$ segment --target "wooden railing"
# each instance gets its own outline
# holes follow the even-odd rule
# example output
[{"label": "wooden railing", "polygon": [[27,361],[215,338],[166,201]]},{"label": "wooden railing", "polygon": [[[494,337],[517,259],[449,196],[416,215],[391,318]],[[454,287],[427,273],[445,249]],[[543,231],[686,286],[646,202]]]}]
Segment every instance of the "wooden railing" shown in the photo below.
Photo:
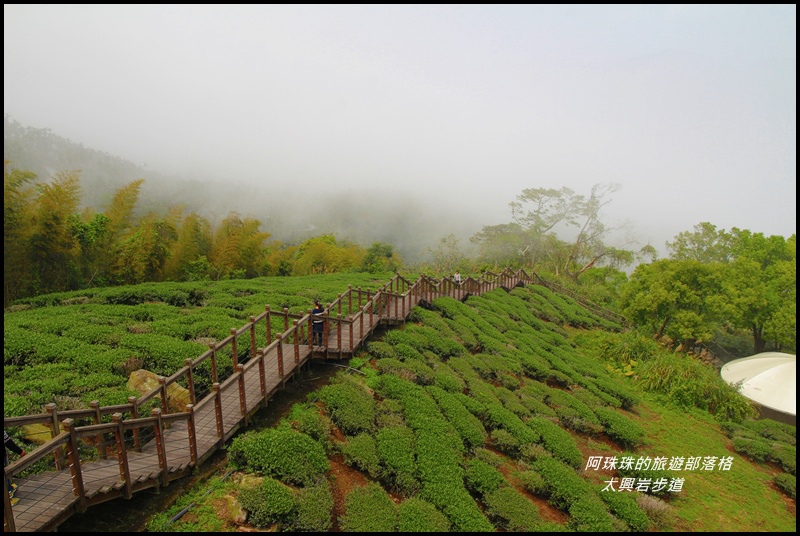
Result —
[{"label": "wooden railing", "polygon": [[[112,484],[117,496],[127,497],[146,486],[153,487],[153,480],[138,482],[132,478],[130,456],[146,449],[156,449],[152,473],[157,484],[164,486],[206,460],[239,430],[249,425],[249,418],[271,398],[266,371],[267,356],[275,356],[279,386],[283,386],[290,368],[293,372],[311,353],[312,313],[290,314],[287,309],[273,312],[267,304],[264,311],[239,328],[231,328],[229,337],[210,345],[206,352],[194,359],[186,359],[184,366],[168,377],[159,377],[157,387],[139,397],[129,397],[126,405],[101,406],[96,400],[86,409],[57,410],[56,404],[47,404],[46,413],[4,418],[5,429],[34,424],[44,425],[51,436],[26,456],[15,461],[4,469],[8,479],[31,469],[62,471],[69,470],[75,511],[83,511],[95,501],[101,502],[109,498],[87,494],[82,469],[86,461],[109,460],[115,457],[120,477]],[[351,287],[329,304],[324,313],[323,357],[342,358],[363,344],[379,323],[390,324],[404,322],[413,307],[422,302],[430,303],[443,295],[462,300],[469,295],[479,295],[500,288],[510,289],[519,285],[544,284],[537,275],[508,269],[498,273],[486,272],[477,278],[467,277],[459,284],[450,277],[437,279],[423,274],[413,283],[398,274],[375,292]],[[187,452],[187,462],[177,470],[168,470],[168,447],[164,432],[179,425],[187,430],[175,447]],[[237,392],[240,417],[234,426],[223,426],[222,392]],[[200,413],[213,416],[213,444],[199,447],[195,419]],[[248,403],[244,378],[257,375],[260,387],[257,404]],[[177,384],[188,391],[189,403],[181,408],[170,407],[175,397],[171,392]],[[16,531],[10,500],[7,493],[4,502],[5,531]]]}]

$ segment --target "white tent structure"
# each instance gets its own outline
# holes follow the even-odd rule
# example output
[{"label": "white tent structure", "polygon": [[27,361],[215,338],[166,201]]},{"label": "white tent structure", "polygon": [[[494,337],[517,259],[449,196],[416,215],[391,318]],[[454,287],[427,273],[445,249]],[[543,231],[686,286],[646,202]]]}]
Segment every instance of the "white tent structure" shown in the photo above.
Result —
[{"label": "white tent structure", "polygon": [[732,384],[741,384],[741,393],[758,404],[761,408],[762,416],[796,425],[796,355],[777,352],[765,352],[748,357],[734,360],[724,365],[721,370],[721,375],[723,379]]}]

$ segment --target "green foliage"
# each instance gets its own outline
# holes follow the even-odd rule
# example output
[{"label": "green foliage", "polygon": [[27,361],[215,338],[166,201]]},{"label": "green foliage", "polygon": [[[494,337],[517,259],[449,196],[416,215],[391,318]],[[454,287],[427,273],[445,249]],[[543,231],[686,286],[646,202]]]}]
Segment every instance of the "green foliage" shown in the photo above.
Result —
[{"label": "green foliage", "polygon": [[450,523],[445,515],[440,512],[434,505],[422,499],[416,497],[412,497],[399,504],[398,509],[398,532],[449,532],[451,528]]},{"label": "green foliage", "polygon": [[244,488],[240,490],[238,498],[243,508],[248,511],[248,521],[257,527],[266,528],[272,524],[287,521],[297,506],[297,501],[292,490],[277,480],[267,477],[258,485],[251,488]]},{"label": "green foliage", "polygon": [[539,417],[535,417],[528,420],[527,423],[535,432],[541,436],[541,441],[547,450],[552,453],[555,458],[560,460],[572,467],[578,469],[582,465],[583,459],[582,455],[575,441],[569,433],[559,426],[547,419]]},{"label": "green foliage", "polygon": [[541,521],[536,505],[511,486],[506,485],[485,493],[483,499],[486,506],[487,513],[491,519],[495,520],[500,529],[511,532],[538,532]]},{"label": "green foliage", "polygon": [[596,414],[605,428],[607,434],[621,446],[625,448],[635,448],[644,444],[645,434],[644,429],[629,418],[612,409],[601,407],[594,408]]},{"label": "green foliage", "polygon": [[330,531],[332,524],[332,516],[334,505],[334,497],[328,482],[322,480],[311,485],[298,490],[296,496],[296,509],[295,514],[288,523],[288,528],[293,531],[316,532],[323,532]]},{"label": "green foliage", "polygon": [[382,464],[386,469],[390,483],[406,496],[412,496],[419,488],[419,482],[416,475],[417,471],[415,451],[415,439],[412,430],[405,426],[381,428],[376,435],[377,452]]},{"label": "green foliage", "polygon": [[397,508],[389,496],[379,484],[371,483],[366,486],[352,490],[345,499],[345,512],[339,520],[342,531],[349,532],[396,532],[398,525],[398,513]]},{"label": "green foliage", "polygon": [[472,459],[467,462],[465,469],[465,479],[468,489],[482,495],[496,491],[502,486],[507,484],[505,478],[499,470],[488,463],[476,459]]},{"label": "green foliage", "polygon": [[291,483],[306,485],[313,483],[331,468],[328,459],[322,446],[307,435],[285,428],[246,432],[234,438],[228,450],[229,460],[234,467],[243,468]]},{"label": "green foliage", "polygon": [[637,503],[635,494],[624,492],[617,492],[607,491],[598,493],[602,500],[606,503],[613,514],[627,524],[631,531],[638,532],[643,532],[648,531],[652,523],[646,514]]},{"label": "green foliage", "polygon": [[570,528],[577,532],[616,532],[612,519],[604,503],[594,494],[590,494],[576,499],[569,507],[570,520],[568,524]]},{"label": "green foliage", "polygon": [[553,458],[542,457],[536,460],[531,468],[543,477],[545,484],[544,491],[553,505],[565,511],[570,511],[571,507],[584,497],[596,495],[589,483],[582,479],[574,470],[563,463]]},{"label": "green foliage", "polygon": [[698,407],[711,413],[720,420],[730,420],[735,422],[755,416],[756,412],[750,401],[739,393],[737,389],[723,380],[716,370],[702,362],[680,354],[663,354],[641,366],[637,383],[643,390],[667,394],[673,402],[682,407]]},{"label": "green foliage", "polygon": [[779,488],[788,496],[793,499],[796,499],[796,476],[785,473],[780,473],[773,478],[775,485]]},{"label": "green foliage", "polygon": [[380,460],[377,450],[376,442],[372,435],[365,433],[361,433],[349,439],[340,446],[341,451],[347,464],[356,467],[367,474],[373,479],[378,479],[382,476],[382,472]]},{"label": "green foliage", "polygon": [[375,402],[371,395],[353,382],[340,382],[325,386],[318,391],[319,398],[325,405],[327,411],[332,420],[345,434],[356,435],[363,431],[372,431],[374,427],[376,412]]}]

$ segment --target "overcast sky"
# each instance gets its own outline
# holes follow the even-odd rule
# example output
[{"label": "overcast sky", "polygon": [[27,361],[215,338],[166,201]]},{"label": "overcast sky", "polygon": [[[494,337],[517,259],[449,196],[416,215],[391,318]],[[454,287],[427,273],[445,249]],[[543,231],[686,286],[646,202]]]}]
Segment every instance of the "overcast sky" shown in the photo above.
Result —
[{"label": "overcast sky", "polygon": [[40,5],[4,4],[4,112],[25,126],[50,129],[56,134],[162,172],[205,179],[258,181],[263,189],[302,184],[321,192],[343,188],[426,192],[444,207],[480,208],[476,227],[510,222],[509,203],[525,188],[568,188],[588,196],[594,183],[617,183],[621,187],[603,213],[610,224],[629,219],[640,242],[663,250],[664,242],[704,221],[729,230],[734,227],[787,237],[796,232],[796,5],[706,5],[464,5],[460,6]]}]

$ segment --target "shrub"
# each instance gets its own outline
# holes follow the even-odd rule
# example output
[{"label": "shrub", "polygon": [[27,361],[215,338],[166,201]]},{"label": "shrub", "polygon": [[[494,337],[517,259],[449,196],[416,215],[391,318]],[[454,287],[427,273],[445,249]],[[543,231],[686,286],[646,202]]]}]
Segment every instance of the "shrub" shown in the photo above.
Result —
[{"label": "shrub", "polygon": [[236,468],[244,468],[291,483],[308,484],[313,482],[329,470],[330,466],[323,447],[309,436],[287,428],[279,428],[248,432],[234,438],[228,450],[230,463]]},{"label": "shrub", "polygon": [[484,497],[487,513],[492,519],[496,520],[501,529],[511,532],[531,532],[536,531],[541,520],[536,505],[512,487],[504,486],[487,493]]},{"label": "shrub", "polygon": [[353,383],[342,382],[326,385],[318,391],[319,399],[324,403],[329,414],[334,423],[346,434],[355,435],[363,431],[373,431],[376,412],[375,402],[372,396],[361,387]]},{"label": "shrub", "polygon": [[636,500],[636,494],[624,492],[605,491],[598,494],[609,507],[612,513],[627,524],[633,532],[643,532],[648,530],[651,524],[650,520],[647,515],[638,504]]},{"label": "shrub", "polygon": [[526,422],[535,432],[541,436],[541,440],[547,450],[552,453],[554,457],[562,461],[573,468],[579,468],[582,464],[582,455],[574,439],[569,433],[559,426],[544,418],[539,417],[535,417]]},{"label": "shrub", "polygon": [[332,515],[334,504],[334,499],[330,486],[326,480],[321,479],[316,483],[307,487],[299,489],[296,496],[296,509],[295,514],[289,523],[291,531],[323,532],[330,531],[332,524]]},{"label": "shrub", "polygon": [[645,430],[630,419],[614,410],[604,407],[597,407],[594,411],[605,428],[607,434],[625,448],[636,448],[644,443],[645,434]]},{"label": "shrub", "polygon": [[505,478],[498,469],[487,463],[477,459],[473,459],[467,462],[465,470],[465,480],[468,488],[482,495],[496,491],[502,486],[507,484]]},{"label": "shrub", "polygon": [[339,520],[342,531],[347,532],[396,532],[398,524],[398,513],[395,505],[389,496],[381,486],[375,483],[371,483],[364,487],[357,488],[350,492],[345,499],[345,512]]},{"label": "shrub", "polygon": [[346,463],[368,474],[371,478],[376,479],[380,478],[382,472],[376,446],[375,439],[370,434],[362,433],[349,439],[340,446]]},{"label": "shrub", "polygon": [[581,498],[588,495],[594,495],[594,491],[589,484],[580,477],[572,468],[553,458],[542,457],[535,461],[532,468],[543,477],[545,484],[545,491],[551,503],[558,508],[567,511]]},{"label": "shrub", "polygon": [[376,434],[377,452],[381,462],[386,469],[390,478],[401,493],[407,496],[413,495],[419,488],[419,482],[416,476],[415,447],[414,435],[411,429],[403,425],[387,428],[383,428]]},{"label": "shrub", "polygon": [[773,480],[777,487],[781,489],[785,494],[793,499],[796,499],[796,476],[785,473],[781,473],[776,475]]},{"label": "shrub", "polygon": [[450,523],[445,515],[441,512],[432,504],[420,498],[409,498],[398,505],[398,532],[449,532],[451,527]]},{"label": "shrub", "polygon": [[270,478],[265,478],[260,484],[251,488],[244,488],[240,490],[238,498],[243,508],[249,512],[248,520],[257,527],[264,528],[274,523],[283,522],[289,519],[296,506],[296,500],[292,490],[277,480]]},{"label": "shrub", "polygon": [[580,532],[616,532],[612,519],[604,503],[595,494],[591,494],[577,498],[569,508],[569,513],[571,517],[568,526],[574,530]]}]

